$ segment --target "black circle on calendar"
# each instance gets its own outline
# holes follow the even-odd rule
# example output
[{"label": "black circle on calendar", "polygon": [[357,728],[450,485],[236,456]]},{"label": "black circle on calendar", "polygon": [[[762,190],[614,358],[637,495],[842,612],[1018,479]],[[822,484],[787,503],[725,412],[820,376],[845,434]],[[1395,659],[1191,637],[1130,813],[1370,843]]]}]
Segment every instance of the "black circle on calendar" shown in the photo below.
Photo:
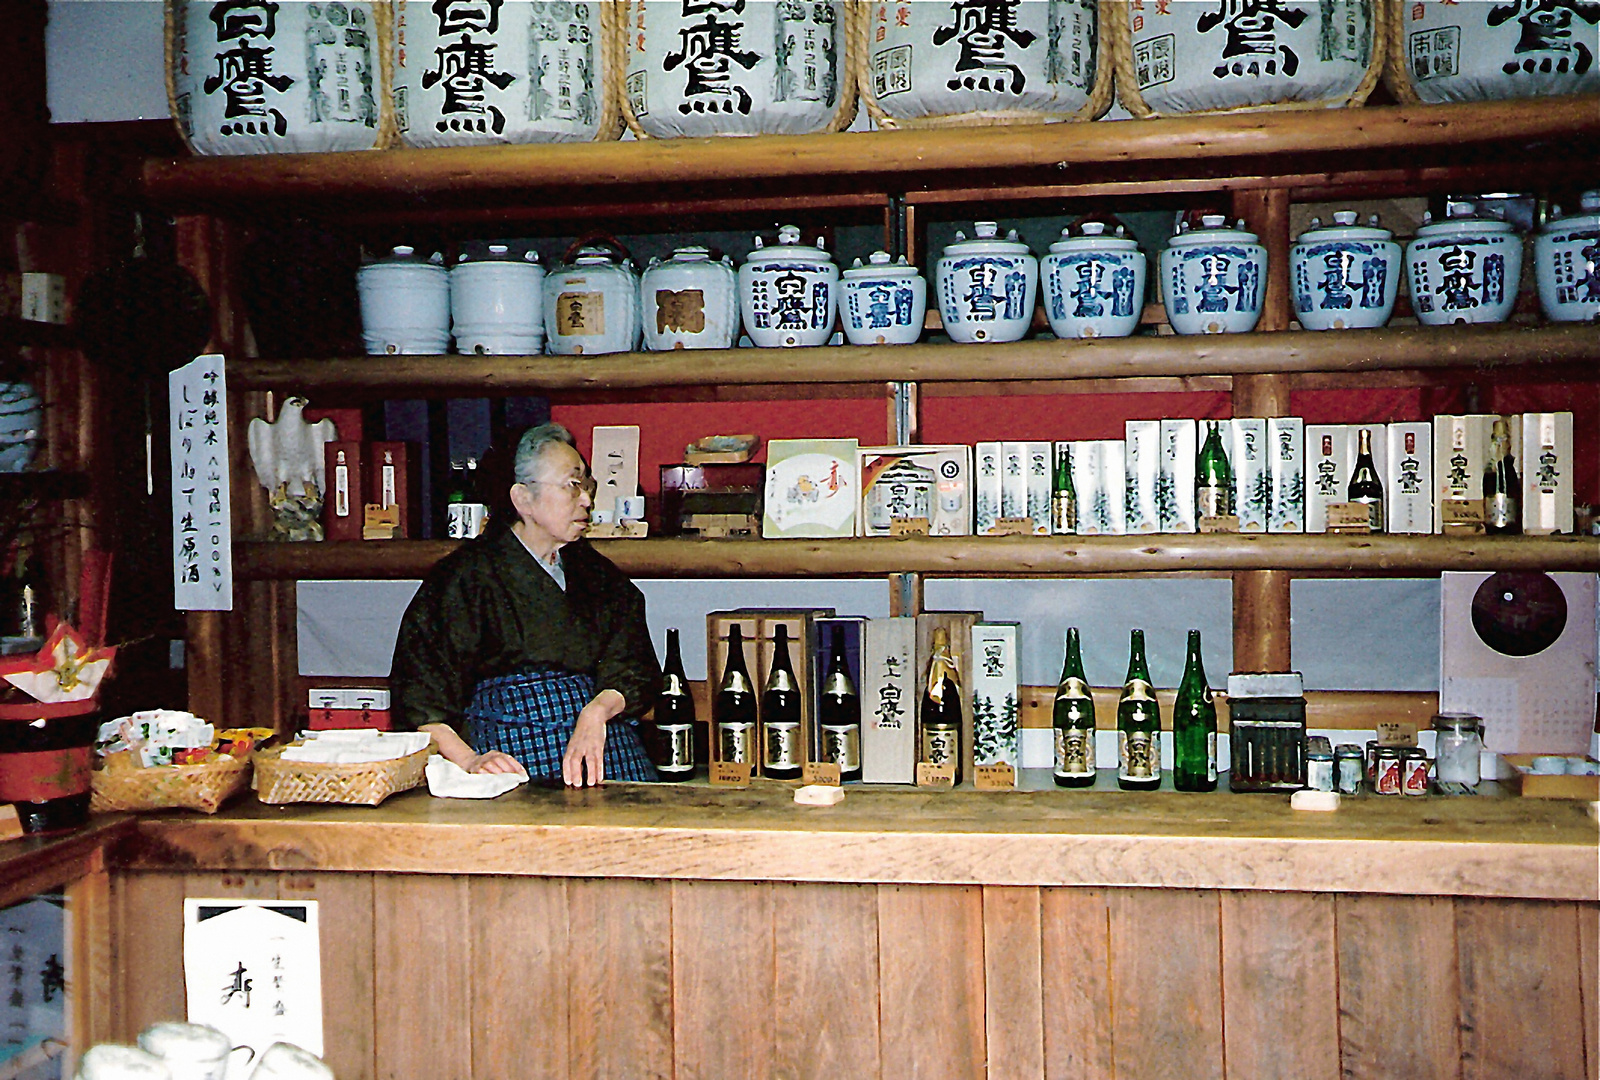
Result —
[{"label": "black circle on calendar", "polygon": [[1497,652],[1512,656],[1531,656],[1549,647],[1559,639],[1566,625],[1568,613],[1566,599],[1559,585],[1548,574],[1533,572],[1496,572],[1485,580],[1476,591],[1471,608],[1473,627],[1482,641]]}]

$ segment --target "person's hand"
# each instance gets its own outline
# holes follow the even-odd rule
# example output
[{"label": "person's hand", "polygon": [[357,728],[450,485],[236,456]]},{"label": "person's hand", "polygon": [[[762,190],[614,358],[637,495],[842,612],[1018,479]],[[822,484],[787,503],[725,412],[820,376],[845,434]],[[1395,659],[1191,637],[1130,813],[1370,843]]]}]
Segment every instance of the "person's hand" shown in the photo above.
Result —
[{"label": "person's hand", "polygon": [[463,767],[468,773],[488,773],[515,774],[527,779],[527,771],[516,759],[501,751],[489,751],[481,754],[474,754]]},{"label": "person's hand", "polygon": [[606,733],[606,715],[592,703],[580,713],[562,759],[562,771],[565,785],[579,787],[599,784],[604,780],[603,755]]}]

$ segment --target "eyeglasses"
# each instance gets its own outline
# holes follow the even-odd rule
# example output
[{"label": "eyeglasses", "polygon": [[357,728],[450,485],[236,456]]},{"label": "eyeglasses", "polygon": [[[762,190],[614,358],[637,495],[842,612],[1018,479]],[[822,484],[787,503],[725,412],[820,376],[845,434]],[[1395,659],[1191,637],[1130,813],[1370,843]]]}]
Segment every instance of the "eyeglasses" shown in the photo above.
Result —
[{"label": "eyeglasses", "polygon": [[563,480],[549,481],[536,480],[523,481],[524,484],[537,484],[554,488],[576,501],[583,494],[593,497],[597,490],[597,483],[592,476],[567,478]]}]

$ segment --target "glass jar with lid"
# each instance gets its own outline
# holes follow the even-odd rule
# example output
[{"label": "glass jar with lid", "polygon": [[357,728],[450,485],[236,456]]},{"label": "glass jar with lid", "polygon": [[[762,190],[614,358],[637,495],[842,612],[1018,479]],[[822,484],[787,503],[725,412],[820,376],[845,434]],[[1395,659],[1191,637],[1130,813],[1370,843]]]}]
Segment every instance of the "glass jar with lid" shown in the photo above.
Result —
[{"label": "glass jar with lid", "polygon": [[1483,720],[1476,715],[1463,713],[1436,714],[1431,724],[1436,735],[1435,754],[1436,779],[1440,784],[1459,783],[1470,787],[1478,784],[1481,778],[1480,757],[1483,746]]}]

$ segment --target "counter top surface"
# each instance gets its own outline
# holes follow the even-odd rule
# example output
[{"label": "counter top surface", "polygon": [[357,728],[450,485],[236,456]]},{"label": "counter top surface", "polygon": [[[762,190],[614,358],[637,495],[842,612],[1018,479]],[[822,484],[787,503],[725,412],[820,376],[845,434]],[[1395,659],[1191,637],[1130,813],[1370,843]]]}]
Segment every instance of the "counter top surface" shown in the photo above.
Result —
[{"label": "counter top surface", "polygon": [[849,786],[843,803],[827,808],[797,806],[788,785],[759,781],[745,790],[689,785],[618,784],[582,791],[524,787],[490,801],[439,800],[419,790],[393,797],[379,807],[317,805],[269,806],[250,800],[211,818],[187,814],[140,818],[136,841],[123,847],[117,861],[141,869],[302,870],[747,880],[1228,888],[1600,900],[1600,841],[1585,804],[1572,801],[1483,797],[1355,797],[1330,814],[1292,811],[1286,794],[1121,793],[1104,774],[1095,790],[999,792]]}]

